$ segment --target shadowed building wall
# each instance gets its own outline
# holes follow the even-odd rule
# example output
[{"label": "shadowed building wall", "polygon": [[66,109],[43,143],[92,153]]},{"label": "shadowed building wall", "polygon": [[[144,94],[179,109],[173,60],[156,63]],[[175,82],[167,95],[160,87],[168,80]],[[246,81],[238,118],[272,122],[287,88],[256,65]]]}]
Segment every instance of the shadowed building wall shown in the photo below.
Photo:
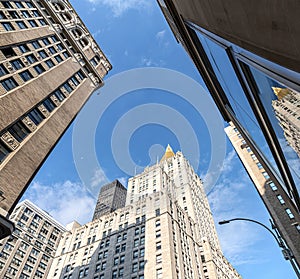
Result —
[{"label": "shadowed building wall", "polygon": [[[64,0],[54,1],[33,1],[0,1],[0,116],[0,215],[4,225],[6,216],[11,212],[39,168],[93,91],[103,85],[103,78],[112,67],[101,50],[69,2]],[[9,233],[3,224],[3,234]]]}]

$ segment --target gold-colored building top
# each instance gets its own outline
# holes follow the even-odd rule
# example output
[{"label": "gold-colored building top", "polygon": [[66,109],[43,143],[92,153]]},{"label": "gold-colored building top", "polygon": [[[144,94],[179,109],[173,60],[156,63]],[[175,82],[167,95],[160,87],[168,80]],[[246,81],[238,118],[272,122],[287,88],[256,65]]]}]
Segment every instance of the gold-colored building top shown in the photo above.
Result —
[{"label": "gold-colored building top", "polygon": [[168,159],[169,158],[174,157],[175,155],[175,154],[172,149],[170,145],[168,144],[167,148],[166,149],[165,153],[161,159],[160,162],[161,162]]},{"label": "gold-colored building top", "polygon": [[290,94],[290,90],[287,88],[272,87],[274,93],[277,97],[279,101],[280,100],[284,98],[286,96]]}]

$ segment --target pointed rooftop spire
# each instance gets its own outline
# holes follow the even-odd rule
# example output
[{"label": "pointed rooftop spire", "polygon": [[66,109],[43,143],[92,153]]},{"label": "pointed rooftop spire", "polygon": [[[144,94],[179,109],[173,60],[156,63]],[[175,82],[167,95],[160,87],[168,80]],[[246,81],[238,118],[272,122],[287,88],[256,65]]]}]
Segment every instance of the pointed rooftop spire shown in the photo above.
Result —
[{"label": "pointed rooftop spire", "polygon": [[277,97],[279,101],[280,100],[283,99],[286,95],[290,94],[290,92],[288,88],[282,88],[276,87],[272,87],[274,93]]},{"label": "pointed rooftop spire", "polygon": [[165,153],[161,159],[160,162],[161,162],[167,159],[175,156],[175,154],[172,149],[170,145],[168,144],[167,148],[166,149]]}]

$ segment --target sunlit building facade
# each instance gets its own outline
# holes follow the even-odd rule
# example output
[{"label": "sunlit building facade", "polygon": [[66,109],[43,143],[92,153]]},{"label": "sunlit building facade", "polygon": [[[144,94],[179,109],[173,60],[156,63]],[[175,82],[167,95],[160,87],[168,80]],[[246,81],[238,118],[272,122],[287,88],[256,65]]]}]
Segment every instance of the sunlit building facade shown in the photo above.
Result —
[{"label": "sunlit building facade", "polygon": [[49,215],[44,211],[29,201],[25,200],[16,206],[11,216],[11,220],[16,224],[16,228],[12,235],[4,240],[1,241],[0,251],[0,270],[1,278],[10,279],[17,278],[21,279],[46,278],[60,240],[62,233],[67,230]]},{"label": "sunlit building facade", "polygon": [[12,225],[7,219],[36,172],[93,91],[103,85],[103,78],[112,67],[101,50],[69,2],[65,0],[49,1],[27,0],[29,1],[0,1],[0,112],[1,116],[0,125],[0,215],[1,237],[11,233]]},{"label": "sunlit building facade", "polygon": [[265,169],[264,163],[253,152],[251,148],[246,142],[234,125],[230,125],[224,129],[227,135],[243,164],[255,186],[258,193],[262,199],[276,227],[292,252],[292,256],[298,266],[300,267],[300,218],[292,203],[287,195],[285,190],[280,187],[277,187],[278,183],[277,178],[275,177]]},{"label": "sunlit building facade", "polygon": [[[158,0],[161,9],[178,42],[183,46],[193,61],[207,88],[225,121],[236,127],[244,141],[264,167],[264,169],[276,184],[278,191],[285,194],[285,202],[289,207],[298,220],[300,208],[299,190],[300,182],[300,159],[297,155],[297,148],[293,146],[299,145],[299,138],[295,133],[284,128],[283,125],[292,126],[289,116],[284,112],[284,120],[278,121],[280,115],[279,106],[292,115],[294,124],[299,125],[299,116],[295,117],[299,112],[298,104],[291,104],[288,98],[299,100],[300,84],[300,56],[298,51],[299,39],[300,21],[295,10],[296,2],[278,1],[271,8],[266,1],[179,0]],[[280,91],[289,90],[291,95],[284,97],[280,102],[274,93],[273,87]],[[272,218],[278,219],[282,216],[276,216],[280,211],[272,211]],[[269,199],[269,203],[274,202],[274,209],[277,205],[278,199]],[[287,133],[291,133],[292,142],[286,140]],[[293,231],[299,225],[297,221],[292,228]],[[294,238],[292,233],[288,238]]]},{"label": "sunlit building facade", "polygon": [[129,179],[127,193],[126,206],[105,215],[83,226],[74,224],[69,231],[64,233],[51,268],[48,278],[86,278],[100,279],[108,278],[141,279],[206,278],[213,279],[225,278],[229,279],[241,278],[237,272],[224,257],[221,251],[212,216],[201,180],[192,168],[181,152],[173,153],[169,145],[161,161],[155,165],[145,168],[143,172]]},{"label": "sunlit building facade", "polygon": [[282,88],[277,88],[273,87],[273,90],[278,99],[271,102],[274,109],[275,113],[280,125],[284,132],[284,135],[288,143],[294,150],[300,158],[300,94],[291,90]]}]

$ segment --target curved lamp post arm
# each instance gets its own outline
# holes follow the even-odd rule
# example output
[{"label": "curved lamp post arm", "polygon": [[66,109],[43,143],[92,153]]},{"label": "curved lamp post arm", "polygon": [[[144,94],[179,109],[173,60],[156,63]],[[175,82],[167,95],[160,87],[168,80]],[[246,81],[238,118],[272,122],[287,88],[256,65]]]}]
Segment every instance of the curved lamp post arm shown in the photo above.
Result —
[{"label": "curved lamp post arm", "polygon": [[255,220],[250,219],[246,218],[232,218],[234,219],[224,220],[219,222],[219,225],[221,225],[229,223],[232,221],[240,220],[241,221],[247,221],[255,223],[263,227],[269,231],[273,236],[277,243],[282,249],[284,246],[281,240],[277,238],[277,237],[273,231],[265,225]]},{"label": "curved lamp post arm", "polygon": [[277,234],[277,237],[275,234],[272,230],[265,225],[257,221],[251,219],[245,218],[232,218],[234,219],[224,220],[219,222],[218,221],[219,225],[227,224],[231,222],[232,221],[247,221],[255,223],[263,227],[269,231],[272,235],[276,241],[280,248],[282,248],[283,255],[286,260],[289,260],[298,278],[300,279],[300,273],[298,268],[294,262],[293,260],[293,256],[289,248],[288,249],[282,240],[281,237],[275,227],[271,220],[270,219],[271,223],[273,229],[274,228]]}]

